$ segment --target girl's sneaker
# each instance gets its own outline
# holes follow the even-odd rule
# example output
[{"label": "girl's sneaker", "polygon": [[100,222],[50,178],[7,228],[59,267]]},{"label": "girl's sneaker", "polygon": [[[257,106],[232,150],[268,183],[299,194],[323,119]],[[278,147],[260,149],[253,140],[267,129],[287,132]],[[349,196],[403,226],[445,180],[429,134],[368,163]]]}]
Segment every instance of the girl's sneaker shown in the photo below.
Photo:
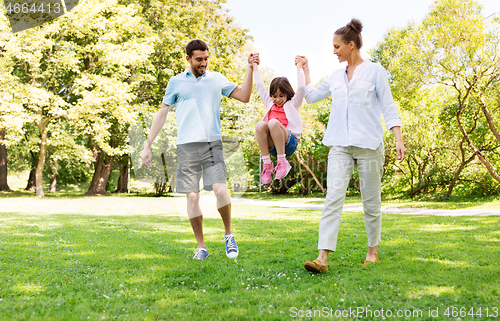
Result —
[{"label": "girl's sneaker", "polygon": [[272,179],[272,178],[271,174],[273,173],[273,169],[274,165],[271,160],[271,163],[269,164],[264,164],[263,166],[263,170],[260,176],[261,176],[261,183],[265,185],[271,183]]},{"label": "girl's sneaker", "polygon": [[274,170],[276,174],[275,175],[275,179],[278,180],[282,179],[283,178],[288,174],[291,169],[291,166],[287,160],[283,160],[285,161],[278,161],[276,168]]}]

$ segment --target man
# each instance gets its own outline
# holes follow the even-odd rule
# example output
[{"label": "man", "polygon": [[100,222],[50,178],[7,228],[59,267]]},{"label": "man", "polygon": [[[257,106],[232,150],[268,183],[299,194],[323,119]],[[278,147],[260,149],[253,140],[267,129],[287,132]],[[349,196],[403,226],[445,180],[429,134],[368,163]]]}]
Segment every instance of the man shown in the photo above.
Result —
[{"label": "man", "polygon": [[217,200],[217,207],[223,221],[225,232],[226,254],[228,258],[236,258],[238,254],[238,248],[231,227],[231,201],[226,185],[226,171],[223,155],[220,115],[221,95],[236,99],[245,103],[249,101],[251,94],[253,82],[252,77],[253,71],[251,62],[258,62],[258,55],[250,54],[247,74],[241,88],[231,82],[220,73],[207,71],[209,55],[208,47],[202,40],[193,40],[186,45],[186,59],[190,67],[182,73],[170,79],[161,107],[153,122],[148,138],[145,143],[141,158],[144,165],[148,166],[151,161],[151,151],[150,147],[164,123],[170,106],[175,105],[178,132],[176,141],[178,160],[175,182],[177,192],[187,194],[187,211],[198,245],[193,258],[201,260],[207,258],[209,254],[204,243],[202,224],[203,218],[200,206],[199,182],[202,175],[205,190],[213,190]]}]

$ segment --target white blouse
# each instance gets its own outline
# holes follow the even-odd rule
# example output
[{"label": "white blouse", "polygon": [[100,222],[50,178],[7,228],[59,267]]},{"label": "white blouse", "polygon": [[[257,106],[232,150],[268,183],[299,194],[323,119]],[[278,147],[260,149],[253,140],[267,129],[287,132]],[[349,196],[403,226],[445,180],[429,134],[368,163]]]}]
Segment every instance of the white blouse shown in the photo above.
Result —
[{"label": "white blouse", "polygon": [[365,60],[362,64],[358,65],[354,71],[351,81],[347,79],[346,69],[340,69],[334,72],[330,78],[322,83],[316,88],[311,84],[306,86],[305,98],[307,103],[314,103],[330,96],[332,97],[332,106],[326,131],[322,143],[327,146],[354,146],[362,148],[375,149],[383,142],[383,130],[381,122],[381,115],[383,114],[386,128],[390,130],[393,126],[402,126],[390,89],[387,76],[387,71],[378,63],[373,63]]}]

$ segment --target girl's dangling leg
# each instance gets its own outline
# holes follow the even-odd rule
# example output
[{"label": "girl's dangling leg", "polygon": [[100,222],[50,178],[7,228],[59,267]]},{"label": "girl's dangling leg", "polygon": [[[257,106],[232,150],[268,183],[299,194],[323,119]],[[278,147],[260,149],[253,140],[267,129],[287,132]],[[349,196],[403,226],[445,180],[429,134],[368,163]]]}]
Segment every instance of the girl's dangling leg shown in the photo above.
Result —
[{"label": "girl's dangling leg", "polygon": [[283,178],[290,172],[291,166],[286,159],[285,148],[289,133],[287,129],[276,119],[272,119],[268,123],[270,134],[275,144],[276,148],[278,161],[275,170],[276,174],[274,178],[278,180]]},{"label": "girl's dangling leg", "polygon": [[273,146],[274,144],[269,131],[268,124],[263,121],[259,121],[256,126],[256,136],[259,147],[262,155],[263,163],[263,170],[261,174],[261,184],[269,184],[272,180],[272,175],[274,165],[270,158],[269,152],[269,148]]}]

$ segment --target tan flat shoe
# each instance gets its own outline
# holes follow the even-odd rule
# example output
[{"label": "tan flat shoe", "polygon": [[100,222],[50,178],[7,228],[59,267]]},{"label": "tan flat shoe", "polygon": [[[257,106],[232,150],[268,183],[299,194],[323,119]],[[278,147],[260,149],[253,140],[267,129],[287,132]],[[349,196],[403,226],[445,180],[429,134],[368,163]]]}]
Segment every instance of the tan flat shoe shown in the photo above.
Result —
[{"label": "tan flat shoe", "polygon": [[379,262],[380,262],[379,258],[377,257],[375,261],[372,261],[366,260],[363,262],[363,266],[366,266],[372,263]]},{"label": "tan flat shoe", "polygon": [[323,265],[318,259],[315,260],[311,262],[306,262],[304,265],[305,269],[311,272],[319,273],[323,273],[328,271],[328,265]]}]

